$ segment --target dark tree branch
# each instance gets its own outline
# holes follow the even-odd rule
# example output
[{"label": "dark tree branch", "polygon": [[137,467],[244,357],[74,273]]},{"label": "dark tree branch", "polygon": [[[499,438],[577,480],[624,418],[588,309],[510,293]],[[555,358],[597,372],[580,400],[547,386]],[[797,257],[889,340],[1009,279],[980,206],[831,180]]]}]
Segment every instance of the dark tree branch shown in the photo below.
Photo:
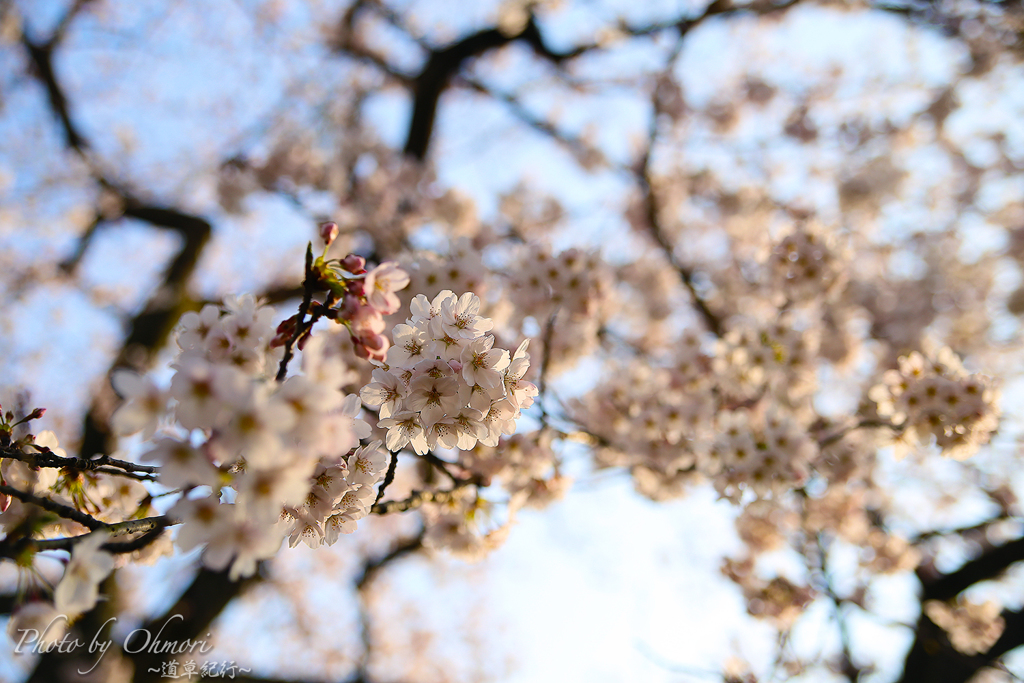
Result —
[{"label": "dark tree branch", "polygon": [[543,353],[540,365],[538,381],[538,394],[537,401],[540,411],[540,422],[543,431],[549,427],[549,416],[546,399],[549,370],[551,358],[551,347],[555,323],[559,312],[557,308],[549,317],[545,327],[543,338]]},{"label": "dark tree branch", "polygon": [[0,484],[0,494],[4,494],[17,499],[26,504],[34,505],[58,516],[78,523],[91,530],[103,528],[105,524],[89,515],[69,506],[25,492],[8,485]]},{"label": "dark tree branch", "polygon": [[67,274],[73,274],[87,251],[101,223],[101,217],[98,213],[97,215],[76,242],[75,250],[70,256],[59,263],[60,269]]},{"label": "dark tree branch", "polygon": [[433,129],[440,96],[467,60],[517,41],[521,41],[532,47],[536,54],[557,64],[581,54],[579,50],[562,53],[555,52],[547,46],[532,15],[518,34],[506,34],[496,28],[486,29],[468,36],[446,47],[434,50],[430,55],[425,66],[415,78],[413,84],[414,97],[413,112],[404,149],[405,154],[422,162],[426,157]]},{"label": "dark tree branch", "polygon": [[948,600],[956,597],[959,593],[978,582],[996,578],[1013,564],[1024,559],[1024,536],[997,547],[966,563],[954,572],[936,577],[928,576],[922,568],[917,571],[922,584],[922,602],[929,600]]},{"label": "dark tree branch", "polygon": [[[126,366],[138,368],[140,351],[144,352],[146,365],[167,338],[180,317],[182,302],[187,299],[187,284],[212,233],[212,226],[206,220],[171,208],[144,204],[129,198],[123,215],[144,221],[155,227],[176,232],[184,239],[182,247],[166,268],[160,284],[144,308],[128,323],[128,332],[113,367]],[[80,448],[80,455],[87,456],[97,453],[108,453],[114,450],[114,439],[98,405],[94,403],[86,416]]]},{"label": "dark tree branch", "polygon": [[386,555],[375,559],[367,559],[355,582],[357,593],[361,634],[363,649],[354,673],[347,683],[366,682],[370,680],[367,671],[373,647],[369,608],[366,597],[374,579],[386,568],[398,560],[422,549],[425,530],[421,529],[417,535],[398,541]]},{"label": "dark tree branch", "polygon": [[982,668],[995,665],[1003,655],[1024,644],[1024,611],[1004,611],[1001,615],[1005,622],[1004,633],[988,652],[975,655],[966,655],[956,650],[950,642],[946,633],[923,613],[918,621],[915,640],[905,660],[904,671],[898,683],[966,683]]},{"label": "dark tree branch", "polygon": [[377,493],[374,503],[378,504],[383,497],[388,486],[393,482],[397,468],[398,453],[389,452],[389,465],[384,478]]},{"label": "dark tree branch", "polygon": [[[260,581],[260,572],[240,581],[233,581],[228,578],[228,570],[217,572],[201,568],[192,583],[172,606],[162,615],[152,619],[140,627],[155,635],[162,627],[161,640],[168,642],[204,639],[211,624],[229,603]],[[160,667],[162,662],[175,656],[144,651],[129,655],[135,670],[135,683],[160,682]],[[129,643],[129,650],[137,649]]]},{"label": "dark tree branch", "polygon": [[825,595],[832,601],[834,615],[840,636],[841,650],[840,672],[852,683],[858,683],[863,671],[853,663],[851,638],[846,616],[843,612],[843,606],[846,601],[837,594],[828,565],[828,549],[821,533],[816,536],[816,546],[815,551],[818,561],[818,569],[821,574]]},{"label": "dark tree branch", "polygon": [[[216,572],[201,568],[190,585],[165,613],[142,624],[127,644],[132,653],[124,652],[123,656],[130,661],[134,669],[134,683],[157,683],[167,679],[161,678],[161,664],[178,655],[149,651],[144,645],[145,634],[157,635],[162,643],[193,641],[206,638],[210,625],[229,603],[259,581],[259,573],[243,581],[230,581],[228,571]],[[87,653],[81,649],[69,654],[61,653],[55,649],[41,656],[28,683],[50,683],[67,680],[81,680],[68,672],[84,666],[84,671],[96,663],[97,653]],[[98,635],[105,625],[110,603],[100,602],[97,608],[86,614],[80,626],[87,639],[96,636],[102,643],[103,637]],[[112,577],[104,583],[104,592],[116,590],[116,583]]]},{"label": "dark tree branch", "polygon": [[[959,652],[953,647],[944,631],[928,618],[923,610],[916,629],[915,640],[905,659],[904,672],[899,683],[965,683],[981,668],[992,665],[1004,654],[1024,644],[1024,612],[1004,610],[1005,629],[1001,637],[987,653],[970,656]],[[951,600],[964,590],[979,582],[996,578],[1013,564],[1024,559],[1024,538],[1020,538],[989,550],[950,573],[938,576],[930,576],[924,567],[917,569],[922,585],[921,605],[930,600]]]},{"label": "dark tree branch", "polygon": [[[142,532],[141,536],[125,541],[112,541],[103,545],[101,549],[114,554],[133,552],[142,549],[158,537],[166,527],[179,523],[178,521],[164,516],[158,516],[141,519],[129,520],[124,522],[108,524],[104,523],[100,529],[108,532],[111,537],[117,537]],[[84,534],[79,536],[31,541],[31,547],[36,550],[72,550],[74,546],[92,534]]]},{"label": "dark tree branch", "polygon": [[[142,311],[129,322],[127,334],[114,366],[129,364],[129,358],[138,349],[146,351],[147,361],[165,341],[178,318],[182,301],[186,299],[186,286],[212,233],[211,224],[202,218],[173,209],[136,200],[129,192],[117,188],[90,164],[98,183],[122,197],[125,207],[124,216],[144,221],[157,228],[177,232],[183,239],[184,244],[165,270],[160,284]],[[166,614],[144,625],[153,633],[164,627],[162,638],[166,641],[182,641],[200,636],[227,604],[259,579],[255,577],[239,582],[229,581],[227,571],[217,573],[201,568],[190,586]],[[90,145],[74,122],[67,99],[53,68],[53,55],[57,42],[74,14],[87,3],[77,1],[52,41],[38,44],[23,36],[23,44],[33,64],[33,74],[46,89],[51,110],[61,126],[66,145],[88,161],[86,153]],[[95,402],[86,415],[80,451],[84,454],[112,452],[112,436],[102,411]],[[29,680],[45,682],[64,680],[63,669],[67,658],[54,651],[41,657]],[[137,681],[160,679],[149,670],[155,666],[158,671],[164,655],[142,652],[129,656],[134,667]],[[119,545],[127,550],[151,542],[163,529],[155,527],[138,538]],[[82,621],[87,625],[96,609]],[[106,584],[116,587],[110,578]]]},{"label": "dark tree branch", "polygon": [[429,450],[419,457],[436,469],[440,471],[454,483],[457,484],[464,483],[466,480],[453,473],[449,468],[457,465],[444,460],[438,457],[433,451]]},{"label": "dark tree branch", "polygon": [[[185,287],[212,232],[210,224],[204,219],[176,210],[141,201],[105,177],[92,163],[87,153],[91,146],[74,121],[68,99],[53,67],[53,55],[74,16],[88,4],[89,0],[78,0],[65,16],[57,30],[47,42],[35,42],[23,34],[22,43],[31,59],[33,75],[46,90],[51,111],[59,123],[67,147],[81,156],[89,166],[98,184],[122,198],[125,206],[124,215],[144,221],[157,228],[171,230],[181,235],[184,241],[181,249],[168,266],[156,291],[142,311],[129,322],[129,331],[114,366],[129,365],[128,358],[137,348],[153,353],[166,339],[178,317],[180,303],[185,297]],[[87,455],[112,452],[113,439],[102,413],[95,402],[85,417],[80,453]],[[89,227],[83,236],[71,262],[81,258],[86,245],[99,225]]]},{"label": "dark tree branch", "polygon": [[293,355],[294,347],[303,335],[308,332],[305,321],[311,305],[314,287],[316,283],[316,279],[313,269],[312,243],[307,245],[305,260],[303,287],[303,297],[299,310],[294,332],[285,345],[283,354],[276,377],[276,382],[283,382],[287,375],[288,365]]},{"label": "dark tree branch", "polygon": [[[689,292],[695,308],[709,330],[720,338],[725,333],[722,321],[711,309],[694,284],[694,271],[679,259],[675,251],[675,246],[664,232],[661,223],[659,201],[654,186],[651,158],[658,135],[658,106],[654,106],[648,129],[647,144],[633,174],[641,190],[646,225],[653,239],[680,277],[683,284]],[[683,39],[687,31],[709,15],[720,2],[716,1],[704,15],[680,28],[680,36],[666,66],[666,70],[670,69],[682,47]]]},{"label": "dark tree branch", "polygon": [[929,530],[907,539],[911,545],[916,545],[921,542],[934,538],[948,536],[975,537],[979,534],[984,534],[990,527],[1013,518],[1010,514],[1001,514],[977,524],[961,527]]},{"label": "dark tree branch", "polygon": [[[112,538],[139,533],[137,537],[124,541],[111,541],[103,544],[102,550],[114,554],[130,553],[144,548],[157,539],[168,526],[178,524],[180,521],[164,516],[160,516],[108,524],[95,519],[88,515],[45,499],[26,495],[24,502],[37,506],[67,519],[71,519],[89,528],[91,532],[76,536],[48,539],[31,539],[32,523],[27,523],[9,533],[0,543],[0,558],[21,561],[28,554],[40,551],[61,550],[71,552],[76,545],[97,531],[107,532]],[[79,516],[70,516],[72,511]],[[5,490],[0,490],[1,493],[10,493]],[[55,505],[60,509],[50,509]],[[1,489],[10,489],[4,485]]]},{"label": "dark tree branch", "polygon": [[358,590],[364,590],[383,569],[400,558],[413,553],[423,548],[423,531],[415,536],[400,541],[385,555],[379,558],[366,561],[355,583]]},{"label": "dark tree branch", "polygon": [[53,53],[57,44],[51,40],[44,43],[33,42],[23,33],[22,43],[30,58],[33,69],[33,74],[46,90],[51,110],[60,125],[67,147],[84,156],[89,147],[88,143],[72,120],[67,99],[57,80],[53,67]]},{"label": "dark tree branch", "polygon": [[55,454],[47,448],[32,445],[39,451],[35,453],[26,452],[16,448],[7,447],[0,449],[2,456],[24,462],[34,467],[67,469],[74,471],[86,471],[107,474],[117,476],[126,476],[139,480],[153,480],[160,467],[141,465],[105,456],[92,459],[74,457],[62,457]]},{"label": "dark tree branch", "polygon": [[65,35],[71,24],[78,14],[88,6],[94,2],[94,0],[76,0],[65,14],[51,36],[49,43],[51,46],[56,45],[63,41]]},{"label": "dark tree branch", "polygon": [[582,166],[588,167],[596,160],[604,160],[604,155],[598,149],[588,144],[578,137],[559,131],[555,125],[532,113],[512,94],[499,92],[474,78],[463,77],[459,80],[475,91],[494,98],[505,104],[513,115],[526,125],[551,139],[568,150]]}]

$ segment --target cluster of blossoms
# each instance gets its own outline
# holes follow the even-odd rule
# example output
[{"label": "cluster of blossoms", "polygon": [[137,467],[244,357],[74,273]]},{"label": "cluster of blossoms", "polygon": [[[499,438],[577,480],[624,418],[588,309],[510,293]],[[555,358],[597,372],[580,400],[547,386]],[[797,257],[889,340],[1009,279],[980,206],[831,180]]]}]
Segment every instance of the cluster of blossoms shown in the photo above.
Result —
[{"label": "cluster of blossoms", "polygon": [[540,432],[537,436],[517,434],[501,439],[497,447],[491,447],[478,443],[474,450],[460,452],[459,464],[484,485],[490,485],[494,479],[501,479],[503,488],[510,493],[511,507],[527,506],[539,509],[562,497],[571,485],[571,479],[561,474],[558,469],[549,434]]},{"label": "cluster of blossoms", "polygon": [[837,247],[836,241],[832,235],[823,231],[820,226],[802,225],[784,238],[773,249],[767,264],[773,287],[784,294],[790,301],[799,302],[812,300],[835,292],[845,284],[847,270],[846,253]]},{"label": "cluster of blossoms", "polygon": [[[572,363],[595,350],[600,331],[613,316],[616,307],[613,289],[610,285],[614,278],[612,271],[597,253],[590,253],[574,248],[553,255],[545,246],[531,245],[520,255],[510,273],[509,299],[517,316],[531,315],[542,324],[555,314],[555,324],[549,335],[548,364],[555,371]],[[521,316],[513,322],[521,322]]]},{"label": "cluster of blossoms", "polygon": [[722,497],[737,503],[745,490],[750,489],[758,497],[776,496],[801,484],[808,476],[810,463],[818,454],[817,444],[808,436],[807,431],[788,416],[771,412],[763,416],[751,411],[721,411],[717,417],[718,436],[710,448],[710,467],[721,467],[714,479],[715,488]]},{"label": "cluster of blossoms", "polygon": [[816,329],[797,329],[791,316],[783,315],[771,322],[765,323],[742,319],[734,322],[729,330],[717,344],[713,363],[719,385],[728,395],[738,399],[749,399],[757,396],[768,387],[780,398],[786,398],[788,402],[797,402],[815,388],[814,364],[819,338]]},{"label": "cluster of blossoms", "polygon": [[986,652],[995,644],[1005,629],[1005,621],[1000,614],[1001,610],[998,604],[992,600],[977,604],[961,598],[954,604],[934,600],[926,601],[923,607],[925,615],[946,632],[954,648],[966,655],[974,655]]},{"label": "cluster of blossoms", "polygon": [[[442,290],[461,291],[471,291],[481,296],[486,296],[487,290],[488,271],[482,260],[480,251],[467,238],[454,240],[444,256],[432,253],[419,254],[409,263],[410,287],[405,291],[421,293],[431,298]],[[411,300],[411,293],[406,302]]]},{"label": "cluster of blossoms", "polygon": [[478,561],[504,543],[511,528],[511,517],[516,511],[509,505],[510,520],[503,524],[497,524],[494,518],[495,506],[482,498],[467,487],[456,492],[450,500],[442,503],[428,503],[422,507],[425,527],[424,545],[429,548],[445,550],[454,556],[467,561]]},{"label": "cluster of blossoms", "polygon": [[754,558],[746,558],[742,560],[725,560],[722,567],[722,573],[742,589],[749,613],[754,617],[769,620],[781,629],[789,629],[817,595],[817,591],[811,587],[799,585],[782,576],[766,579],[757,573]]},{"label": "cluster of blossoms", "polygon": [[[674,358],[664,368],[635,363],[622,369],[586,401],[576,402],[575,418],[605,444],[596,455],[602,466],[630,466],[639,491],[655,500],[681,495],[685,484],[699,477],[709,478],[722,496],[737,502],[748,489],[758,497],[777,495],[805,480],[811,464],[818,456],[818,448],[794,410],[785,408],[807,392],[796,381],[781,381],[787,377],[806,377],[810,365],[806,341],[782,323],[758,331],[743,328],[716,346],[716,357],[703,353],[699,336],[686,332],[675,346]],[[767,414],[758,402],[766,391],[776,408]]]},{"label": "cluster of blossoms", "polygon": [[538,387],[523,379],[529,367],[528,340],[523,341],[514,353],[494,347],[494,336],[486,333],[494,327],[492,320],[479,316],[480,300],[474,293],[458,296],[445,289],[431,301],[418,294],[410,305],[412,317],[393,328],[394,345],[388,352],[386,362],[372,373],[373,381],[359,393],[366,404],[378,408],[378,427],[387,429],[386,446],[393,452],[410,445],[419,455],[437,447],[470,450],[478,443],[495,447],[502,435],[512,434],[521,410],[532,405]]},{"label": "cluster of blossoms", "polygon": [[339,533],[354,531],[355,521],[366,514],[375,497],[374,487],[385,469],[386,457],[377,443],[359,448],[359,439],[369,436],[370,426],[357,418],[360,410],[358,396],[344,396],[339,389],[350,381],[352,373],[325,344],[326,336],[313,337],[303,353],[303,374],[275,382],[279,349],[275,348],[271,313],[250,297],[228,300],[226,311],[211,305],[183,316],[177,338],[181,351],[173,366],[175,370],[167,395],[147,380],[127,374],[114,379],[128,400],[113,417],[123,434],[141,430],[151,434],[172,398],[174,423],[141,457],[160,464],[159,483],[188,492],[167,514],[183,523],[175,541],[184,551],[205,543],[204,563],[215,570],[230,567],[232,578],[253,573],[257,561],[274,555],[287,535],[294,546],[299,538],[311,545],[335,542]]},{"label": "cluster of blossoms", "polygon": [[578,249],[568,249],[553,256],[544,246],[535,245],[530,247],[521,260],[521,266],[513,276],[513,296],[518,310],[535,311],[551,305],[564,307],[570,314],[580,316],[593,316],[610,294],[608,290],[609,279],[607,269],[596,254],[588,254]]},{"label": "cluster of blossoms", "polygon": [[869,397],[876,402],[878,413],[903,430],[897,445],[897,455],[902,456],[917,443],[934,437],[936,445],[948,456],[963,460],[974,454],[980,445],[987,442],[997,427],[1000,410],[998,406],[998,392],[990,378],[979,374],[968,374],[957,356],[947,347],[927,356],[918,352],[899,358],[899,369],[887,371],[879,384],[870,389]]},{"label": "cluster of blossoms", "polygon": [[710,428],[716,406],[710,391],[692,390],[697,386],[687,381],[687,362],[668,368],[657,368],[641,363],[633,363],[619,368],[601,390],[574,404],[576,419],[603,442],[604,446],[595,453],[599,465],[630,467],[637,484],[644,494],[656,499],[670,497],[669,491],[661,492],[661,487],[683,474],[693,472],[699,460],[704,458],[712,436]]}]

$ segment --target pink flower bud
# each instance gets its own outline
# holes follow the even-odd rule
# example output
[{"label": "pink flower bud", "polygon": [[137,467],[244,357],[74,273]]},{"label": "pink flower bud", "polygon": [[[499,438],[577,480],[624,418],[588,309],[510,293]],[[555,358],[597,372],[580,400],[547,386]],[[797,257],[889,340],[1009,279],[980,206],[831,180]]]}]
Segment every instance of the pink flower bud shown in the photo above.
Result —
[{"label": "pink flower bud", "polygon": [[298,315],[289,318],[281,322],[277,328],[276,333],[270,343],[270,348],[275,348],[283,346],[291,339],[295,332],[297,327],[297,322]]},{"label": "pink flower bud", "polygon": [[332,222],[324,222],[319,227],[319,235],[328,246],[336,239],[339,234],[339,229],[336,223]]},{"label": "pink flower bud", "polygon": [[296,315],[282,321],[278,326],[275,332],[282,334],[294,332],[297,324],[298,315]]},{"label": "pink flower bud", "polygon": [[338,317],[341,319],[350,320],[355,317],[362,306],[362,304],[358,296],[352,293],[347,293],[344,297],[342,304],[338,309]]},{"label": "pink flower bud", "polygon": [[358,357],[364,359],[370,358],[370,351],[363,345],[359,339],[355,337],[350,337],[353,345],[354,354]]},{"label": "pink flower bud", "polygon": [[358,336],[363,337],[380,334],[384,331],[386,324],[379,312],[368,306],[361,305],[349,318],[351,324],[351,328]]},{"label": "pink flower bud", "polygon": [[389,340],[383,335],[370,332],[364,332],[358,337],[354,336],[350,338],[354,347],[354,352],[357,357],[369,360],[384,361],[391,344]]},{"label": "pink flower bud", "polygon": [[363,257],[354,254],[350,254],[340,261],[342,268],[351,273],[356,274],[361,274],[365,272],[365,266],[366,262]]},{"label": "pink flower bud", "polygon": [[369,351],[377,352],[388,345],[388,340],[384,335],[378,334],[368,334],[360,337],[360,341]]},{"label": "pink flower bud", "polygon": [[378,348],[370,351],[369,360],[380,361],[382,362],[386,360],[387,352],[391,345],[390,341],[384,335],[379,335],[379,340],[375,341],[381,346]]}]

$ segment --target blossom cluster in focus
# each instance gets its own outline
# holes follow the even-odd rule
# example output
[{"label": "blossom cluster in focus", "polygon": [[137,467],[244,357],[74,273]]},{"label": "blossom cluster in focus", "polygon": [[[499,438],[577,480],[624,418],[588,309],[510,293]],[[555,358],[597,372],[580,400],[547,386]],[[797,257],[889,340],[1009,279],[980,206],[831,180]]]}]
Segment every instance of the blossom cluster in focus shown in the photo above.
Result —
[{"label": "blossom cluster in focus", "polygon": [[522,342],[514,353],[495,347],[491,320],[479,315],[480,299],[470,291],[458,296],[446,289],[431,301],[418,294],[410,304],[412,316],[394,328],[394,343],[383,366],[373,371],[373,381],[360,391],[363,402],[379,409],[378,427],[387,429],[386,446],[394,452],[409,445],[420,455],[436,447],[469,450],[479,443],[495,447],[502,434],[513,434],[521,409],[531,406],[538,390],[535,385],[523,379],[529,367],[528,340]]}]

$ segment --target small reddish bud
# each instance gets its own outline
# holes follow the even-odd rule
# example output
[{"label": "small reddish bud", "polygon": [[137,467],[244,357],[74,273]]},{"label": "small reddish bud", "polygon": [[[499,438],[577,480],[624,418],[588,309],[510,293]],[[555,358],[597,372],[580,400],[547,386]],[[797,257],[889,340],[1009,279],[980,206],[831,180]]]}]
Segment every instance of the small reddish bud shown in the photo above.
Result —
[{"label": "small reddish bud", "polygon": [[346,284],[349,293],[358,297],[365,297],[365,290],[363,280],[348,280]]},{"label": "small reddish bud", "polygon": [[324,222],[319,227],[319,234],[325,245],[329,246],[339,235],[339,229],[336,223],[332,222]]},{"label": "small reddish bud", "polygon": [[359,339],[353,336],[351,338],[354,354],[358,357],[364,359],[368,359],[371,355],[369,350],[363,345]]},{"label": "small reddish bud", "polygon": [[277,333],[281,334],[290,332],[294,332],[297,322],[297,315],[289,318],[281,322],[278,326],[276,330]]},{"label": "small reddish bud", "polygon": [[373,333],[362,336],[359,341],[369,350],[375,352],[379,351],[388,344],[388,340],[382,334],[371,334]]},{"label": "small reddish bud", "polygon": [[297,325],[297,316],[293,316],[281,322],[277,328],[275,337],[270,341],[270,347],[273,348],[284,346],[287,342],[294,335]]},{"label": "small reddish bud", "polygon": [[45,414],[46,410],[45,408],[35,408],[25,419],[25,421],[40,419]]},{"label": "small reddish bud", "polygon": [[365,268],[366,262],[363,257],[354,254],[350,254],[341,260],[341,266],[347,271],[354,274],[361,274],[366,272]]},{"label": "small reddish bud", "polygon": [[362,305],[357,295],[351,293],[347,293],[344,298],[342,304],[338,309],[339,317],[346,320],[351,320],[360,309]]}]

